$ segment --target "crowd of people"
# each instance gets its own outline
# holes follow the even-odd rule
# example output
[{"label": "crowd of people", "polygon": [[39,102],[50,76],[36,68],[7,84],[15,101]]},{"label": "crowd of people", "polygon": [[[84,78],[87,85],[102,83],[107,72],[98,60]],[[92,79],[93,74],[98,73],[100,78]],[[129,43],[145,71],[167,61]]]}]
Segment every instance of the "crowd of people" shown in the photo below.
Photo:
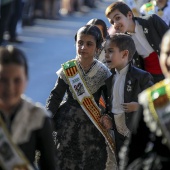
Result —
[{"label": "crowd of people", "polygon": [[[0,28],[1,32],[0,59],[0,170],[7,170],[99,170],[166,170],[170,165],[170,66],[170,31],[169,26],[166,21],[155,12],[150,14],[146,13],[145,16],[135,16],[131,7],[126,3],[122,1],[116,1],[110,4],[105,10],[105,15],[109,22],[111,27],[108,29],[105,22],[99,18],[93,18],[78,29],[74,37],[76,55],[71,60],[63,62],[61,67],[57,72],[57,80],[47,99],[45,107],[33,102],[24,94],[28,80],[29,75],[27,58],[22,50],[11,45],[4,45],[2,32],[10,28],[8,20],[15,23],[15,28],[18,21],[22,15],[13,5],[17,5],[18,9],[22,9],[24,5],[28,5],[28,1],[13,0],[1,0],[1,11]],[[65,9],[65,14],[70,15],[74,8],[79,10],[82,3],[94,7],[96,1],[79,1],[73,0],[67,1],[63,0],[62,9]],[[41,10],[44,10],[43,17],[46,19],[57,19],[56,7],[54,10],[50,8],[56,6],[57,0],[48,1],[44,0]],[[10,34],[10,42],[21,43],[17,38],[16,31]],[[37,1],[29,1],[31,7]],[[166,3],[163,10],[168,7],[169,3],[167,0]],[[9,14],[7,9],[10,9],[14,15]],[[10,18],[15,16],[16,20]],[[100,102],[102,97],[103,103]]]}]

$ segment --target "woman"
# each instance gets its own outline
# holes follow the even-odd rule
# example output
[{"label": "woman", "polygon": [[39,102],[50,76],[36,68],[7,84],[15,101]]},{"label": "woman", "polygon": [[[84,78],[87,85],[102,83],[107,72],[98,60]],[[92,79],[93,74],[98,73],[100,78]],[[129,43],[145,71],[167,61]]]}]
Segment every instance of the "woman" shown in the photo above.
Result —
[{"label": "woman", "polygon": [[[48,112],[38,104],[34,104],[23,95],[25,89],[27,84],[28,78],[28,67],[26,58],[22,51],[12,46],[8,46],[6,47],[0,47],[0,121],[1,121],[0,125],[5,125],[0,127],[0,132],[4,131],[7,138],[9,134],[9,139],[3,142],[1,137],[0,148],[0,155],[3,157],[0,157],[1,166],[3,166],[7,169],[13,169],[9,166],[17,166],[18,169],[23,167],[16,165],[18,161],[19,162],[24,162],[25,158],[29,163],[30,169],[34,169],[36,168],[34,163],[35,159],[35,151],[38,150],[41,152],[39,163],[39,169],[44,170],[50,169],[51,170],[55,170],[54,157],[54,145],[52,137],[52,129],[50,117]],[[10,161],[12,158],[15,160],[13,165],[8,164],[9,157],[5,156],[9,152],[5,151],[3,146],[9,146],[5,148],[12,148],[16,151],[10,154]],[[18,156],[21,151],[24,155],[19,158]],[[4,154],[1,152],[4,151]]]},{"label": "woman", "polygon": [[[78,30],[75,36],[76,46],[76,52],[77,56],[74,59],[63,64],[61,69],[57,73],[59,77],[48,99],[46,107],[54,114],[55,127],[57,132],[57,153],[57,167],[59,170],[64,169],[69,169],[73,170],[77,169],[92,170],[116,169],[117,166],[114,155],[114,148],[112,139],[110,140],[109,136],[105,129],[104,130],[99,122],[100,116],[100,111],[98,107],[100,98],[102,91],[106,91],[104,80],[110,76],[111,74],[106,66],[94,58],[95,55],[101,45],[102,40],[102,36],[99,28],[93,25],[85,25]],[[68,93],[68,97],[65,103],[60,105],[60,104],[66,91]],[[108,142],[108,145],[105,143]]]},{"label": "woman", "polygon": [[102,37],[103,40],[101,48],[99,49],[96,55],[96,57],[97,59],[105,64],[106,64],[105,59],[104,45],[106,38],[108,35],[107,25],[106,24],[103,20],[94,18],[87,22],[87,25],[91,25],[90,24],[97,26],[100,30],[102,35]]}]

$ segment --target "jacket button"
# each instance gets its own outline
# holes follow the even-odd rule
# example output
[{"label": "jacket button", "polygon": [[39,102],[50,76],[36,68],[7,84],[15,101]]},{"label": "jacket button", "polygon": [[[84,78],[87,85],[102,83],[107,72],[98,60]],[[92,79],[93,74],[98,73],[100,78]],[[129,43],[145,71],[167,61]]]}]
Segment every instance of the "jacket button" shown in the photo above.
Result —
[{"label": "jacket button", "polygon": [[151,46],[154,46],[152,43]]}]

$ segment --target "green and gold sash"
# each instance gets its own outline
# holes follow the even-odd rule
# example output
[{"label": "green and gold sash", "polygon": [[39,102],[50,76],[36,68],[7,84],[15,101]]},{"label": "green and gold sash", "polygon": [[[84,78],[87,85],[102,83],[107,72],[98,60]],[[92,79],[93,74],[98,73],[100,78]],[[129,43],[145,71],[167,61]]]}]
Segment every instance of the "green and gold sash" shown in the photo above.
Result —
[{"label": "green and gold sash", "polygon": [[31,165],[22,152],[12,141],[9,133],[1,117],[0,118],[0,164],[4,170],[13,170],[18,169],[29,170],[33,170],[32,166]]},{"label": "green and gold sash", "polygon": [[170,79],[166,79],[158,83],[147,89],[139,95],[139,101],[143,101],[141,102],[144,106],[144,112],[145,120],[147,124],[151,131],[155,132],[157,136],[163,135],[163,137],[165,137],[167,145],[170,147]]},{"label": "green and gold sash", "polygon": [[69,84],[69,85],[74,93],[74,96],[75,94],[77,100],[81,106],[84,111],[85,112],[92,122],[101,133],[104,137],[112,152],[114,153],[115,151],[115,144],[113,138],[105,128],[101,125],[100,120],[101,114],[100,109],[96,103],[93,96],[90,93],[87,87],[80,74],[79,75],[79,70],[77,65],[76,60],[72,60],[67,62],[62,65],[63,70]]}]

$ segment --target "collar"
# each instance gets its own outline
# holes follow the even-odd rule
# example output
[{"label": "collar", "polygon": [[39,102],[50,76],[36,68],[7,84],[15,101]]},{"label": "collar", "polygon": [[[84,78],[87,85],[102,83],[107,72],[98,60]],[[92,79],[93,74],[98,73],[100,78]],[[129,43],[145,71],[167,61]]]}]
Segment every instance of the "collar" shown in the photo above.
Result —
[{"label": "collar", "polygon": [[125,75],[128,71],[129,67],[129,63],[128,65],[123,68],[123,69],[119,71],[116,69],[115,70],[116,74],[119,75]]}]

